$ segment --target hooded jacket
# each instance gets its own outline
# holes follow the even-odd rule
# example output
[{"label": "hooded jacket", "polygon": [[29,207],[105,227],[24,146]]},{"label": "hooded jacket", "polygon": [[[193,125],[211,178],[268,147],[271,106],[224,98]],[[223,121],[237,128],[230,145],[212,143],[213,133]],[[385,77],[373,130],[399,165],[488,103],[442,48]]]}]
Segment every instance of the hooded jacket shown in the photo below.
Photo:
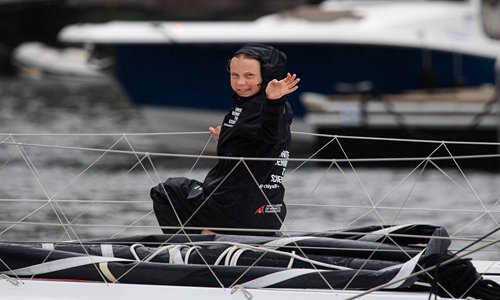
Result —
[{"label": "hooded jacket", "polygon": [[219,137],[217,149],[218,156],[238,158],[242,157],[273,158],[273,160],[237,160],[219,159],[214,168],[209,171],[203,183],[204,192],[212,212],[229,227],[239,227],[279,229],[286,214],[286,207],[283,200],[285,191],[282,182],[286,167],[291,143],[290,125],[293,117],[293,112],[285,97],[277,100],[268,100],[265,96],[265,89],[269,81],[283,78],[286,65],[286,57],[284,53],[270,46],[257,44],[247,44],[237,51],[235,55],[241,53],[256,59],[260,62],[263,81],[260,92],[254,96],[243,98],[233,93],[233,107],[224,118]]}]

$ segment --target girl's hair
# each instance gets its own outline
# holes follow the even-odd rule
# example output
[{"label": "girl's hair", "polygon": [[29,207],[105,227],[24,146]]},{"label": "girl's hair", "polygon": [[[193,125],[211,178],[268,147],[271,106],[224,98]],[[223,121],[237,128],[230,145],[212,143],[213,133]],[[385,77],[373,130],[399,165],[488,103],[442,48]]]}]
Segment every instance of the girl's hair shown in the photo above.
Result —
[{"label": "girl's hair", "polygon": [[226,64],[226,69],[229,73],[230,71],[230,62],[235,58],[243,58],[254,59],[260,62],[261,61],[257,58],[248,54],[244,53],[237,53],[229,59],[227,65]]}]

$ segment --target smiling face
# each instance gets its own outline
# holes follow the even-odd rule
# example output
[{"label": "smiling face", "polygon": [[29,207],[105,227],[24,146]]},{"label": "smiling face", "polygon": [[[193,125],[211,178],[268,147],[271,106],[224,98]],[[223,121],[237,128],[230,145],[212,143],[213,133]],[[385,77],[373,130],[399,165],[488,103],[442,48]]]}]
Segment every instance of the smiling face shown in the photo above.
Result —
[{"label": "smiling face", "polygon": [[243,97],[249,97],[254,95],[259,92],[261,87],[262,79],[260,68],[260,63],[258,60],[242,55],[237,55],[231,59],[230,64],[230,74],[231,86],[233,90],[238,96]]}]

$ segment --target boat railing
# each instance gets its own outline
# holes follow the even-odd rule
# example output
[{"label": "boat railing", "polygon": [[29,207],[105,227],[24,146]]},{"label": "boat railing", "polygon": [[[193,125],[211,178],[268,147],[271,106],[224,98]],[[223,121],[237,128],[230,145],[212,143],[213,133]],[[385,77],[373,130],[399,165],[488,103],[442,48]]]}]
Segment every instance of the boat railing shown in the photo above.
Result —
[{"label": "boat railing", "polygon": [[[311,135],[323,142],[313,152],[303,157],[290,156],[287,160],[288,167],[283,181],[287,190],[287,202],[293,214],[293,209],[348,209],[349,201],[326,197],[316,204],[315,192],[321,191],[331,185],[330,176],[336,181],[343,177],[349,178],[349,184],[366,191],[360,197],[365,199],[354,208],[369,211],[376,214],[371,220],[389,221],[385,218],[379,219],[375,212],[380,209],[389,211],[402,210],[414,211],[416,207],[409,208],[383,207],[384,200],[389,194],[375,202],[366,187],[365,179],[359,176],[358,172],[369,174],[371,169],[388,171],[393,171],[402,176],[400,184],[417,174],[428,172],[440,174],[456,187],[465,184],[461,188],[475,194],[473,187],[468,181],[467,172],[482,172],[483,168],[488,172],[496,172],[500,155],[497,150],[500,143],[490,142],[449,141],[370,137],[346,136],[314,133],[294,132],[294,135]],[[195,176],[202,180],[207,170],[219,160],[231,160],[243,165],[251,161],[276,161],[276,158],[254,157],[223,157],[215,155],[205,155],[206,148],[212,146],[213,138],[205,132],[206,141],[201,143],[200,153],[182,154],[173,152],[147,151],[141,149],[142,143],[134,144],[134,139],[147,138],[167,139],[171,135],[183,134],[182,132],[170,133],[76,134],[2,134],[2,141],[0,145],[5,150],[2,159],[3,173],[7,172],[9,165],[24,166],[31,172],[31,176],[36,179],[46,198],[29,199],[40,203],[58,200],[67,203],[90,202],[84,199],[60,199],[63,195],[68,198],[71,194],[69,191],[94,170],[118,169],[125,177],[130,173],[143,172],[147,179],[142,188],[155,185],[165,180],[169,176]],[[77,174],[56,192],[45,190],[45,180],[38,168],[39,163],[41,168],[48,170],[53,166],[75,165],[82,169],[81,173]],[[382,147],[383,143],[393,148],[404,150],[412,150],[410,154],[401,153],[397,157],[369,156],[372,147]],[[299,182],[305,180],[312,171],[319,181],[307,184],[308,192],[294,190],[294,186]],[[107,200],[116,204],[123,203],[134,203],[149,204],[147,189],[140,199]],[[86,138],[92,138],[92,143],[96,143],[96,137],[109,146],[104,148],[80,144]],[[349,149],[359,153],[359,146],[369,155],[363,156],[350,155]],[[482,202],[474,197],[473,201],[482,204],[477,209],[491,213]],[[425,211],[450,211],[449,208],[422,208]],[[121,176],[110,175],[109,182],[120,181]],[[413,150],[423,146],[421,152],[416,154]],[[192,132],[187,135],[201,135],[201,132]],[[468,148],[476,150],[481,149],[477,155]],[[16,202],[16,198],[3,201]],[[308,230],[317,230],[321,228],[309,228]],[[462,178],[453,179],[457,175]],[[333,228],[341,224],[331,225]],[[45,154],[52,153],[53,157]],[[456,180],[464,181],[459,184]],[[92,227],[96,224],[87,224]]]},{"label": "boat railing", "polygon": [[[282,237],[302,236],[312,232],[353,236],[366,236],[367,240],[382,238],[398,243],[398,239],[448,239],[452,244],[451,250],[465,257],[477,257],[488,260],[498,260],[498,221],[500,198],[496,192],[496,176],[462,167],[463,162],[472,160],[499,159],[498,143],[398,139],[312,134],[328,140],[324,146],[335,144],[342,154],[334,157],[317,158],[322,148],[306,157],[290,157],[284,181],[288,214],[279,233]],[[64,134],[1,134],[0,176],[9,184],[0,197],[3,217],[0,221],[0,240],[13,241],[22,235],[26,241],[59,244],[72,240],[83,245],[87,239],[106,237],[115,238],[129,235],[159,233],[149,197],[149,188],[171,176],[186,176],[202,180],[210,165],[221,159],[234,160],[243,165],[253,161],[276,161],[276,158],[252,157],[221,157],[202,153],[214,141],[210,134],[204,132],[205,142],[199,154],[184,154],[142,150],[144,144],[136,139],[147,138],[166,138],[184,133]],[[352,158],[343,145],[350,141],[419,144],[429,145],[430,150],[423,156],[377,157]],[[339,228],[354,228],[371,224],[383,227],[390,225],[411,223],[420,224],[438,223],[450,231],[449,236],[427,236],[391,233],[383,231],[371,233],[345,230]],[[234,262],[243,251],[274,252],[271,246],[235,245],[219,261]],[[166,240],[158,251],[196,251],[203,242],[190,241],[184,246]],[[490,147],[491,153],[476,155],[454,155],[454,146]],[[181,226],[176,228],[181,236],[191,229],[208,229],[223,233],[226,228],[204,228]],[[298,251],[286,254],[290,260],[309,260],[296,243]],[[328,267],[318,262],[309,261],[315,268]],[[395,162],[404,162],[404,167],[393,168]],[[231,232],[249,230],[244,228],[231,228]],[[294,132],[294,136],[310,133]],[[268,234],[275,231],[259,229]],[[190,132],[190,136],[202,132]],[[16,180],[6,180],[14,176]]]}]

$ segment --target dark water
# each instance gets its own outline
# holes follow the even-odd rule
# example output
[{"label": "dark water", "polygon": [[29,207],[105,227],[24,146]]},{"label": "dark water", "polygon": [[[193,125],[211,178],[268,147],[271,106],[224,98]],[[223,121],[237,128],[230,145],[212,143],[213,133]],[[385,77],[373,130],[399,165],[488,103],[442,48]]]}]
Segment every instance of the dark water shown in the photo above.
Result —
[{"label": "dark water", "polygon": [[[112,82],[88,83],[66,82],[53,80],[33,81],[17,79],[0,79],[0,141],[0,240],[60,240],[105,237],[118,235],[160,233],[153,214],[149,194],[150,187],[170,176],[186,176],[202,180],[213,161],[199,162],[194,158],[186,159],[162,158],[153,154],[146,160],[142,154],[135,155],[134,151],[162,152],[163,136],[121,135],[125,133],[149,132],[141,112],[130,104],[120,89]],[[500,221],[500,174],[485,171],[452,169],[440,170],[433,167],[413,170],[414,166],[399,168],[339,168],[309,163],[297,169],[298,163],[291,163],[285,176],[286,196],[289,212],[282,230],[299,231],[314,231],[383,223],[388,224],[423,223],[444,226],[452,236],[463,241],[452,244],[455,249],[465,246],[476,238],[498,228]],[[473,256],[500,260],[499,244]],[[488,240],[500,239],[500,233],[495,233]],[[25,143],[19,147],[13,143]],[[111,150],[129,151],[117,153]]]}]

